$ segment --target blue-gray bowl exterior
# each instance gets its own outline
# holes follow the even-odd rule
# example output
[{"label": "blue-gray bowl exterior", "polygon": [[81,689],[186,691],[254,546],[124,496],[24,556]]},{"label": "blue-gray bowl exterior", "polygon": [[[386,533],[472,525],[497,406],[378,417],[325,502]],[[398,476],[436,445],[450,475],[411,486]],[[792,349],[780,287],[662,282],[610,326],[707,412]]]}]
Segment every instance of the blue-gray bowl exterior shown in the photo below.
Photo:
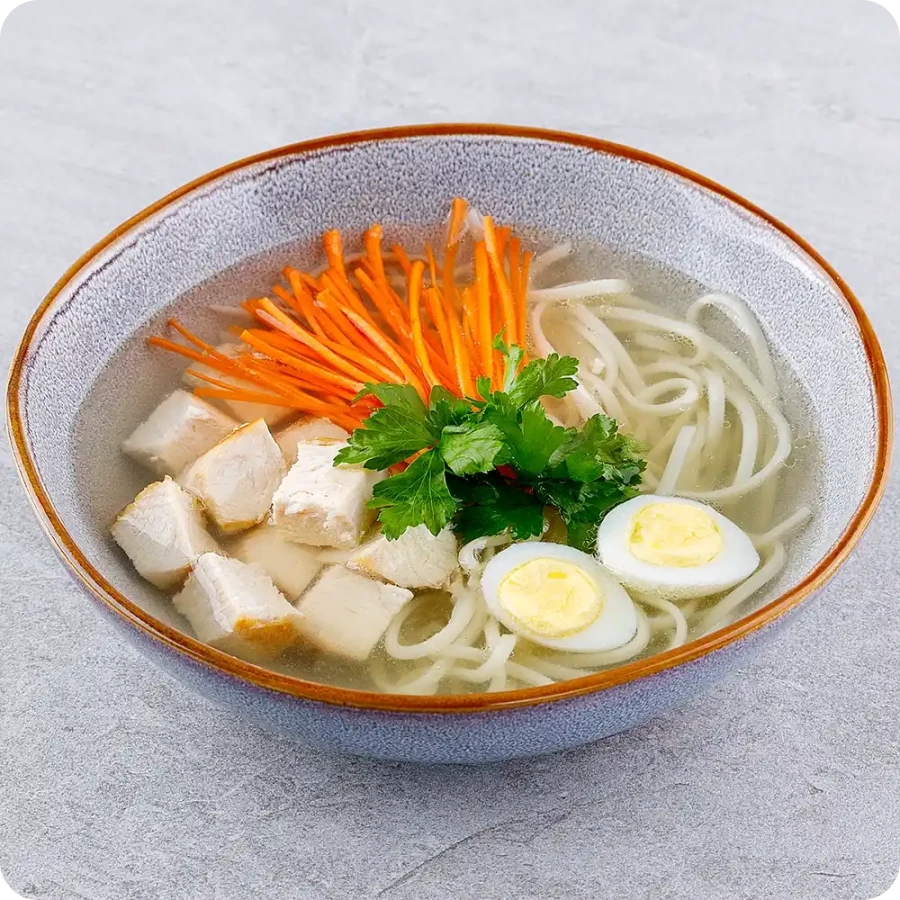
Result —
[{"label": "blue-gray bowl exterior", "polygon": [[108,618],[133,646],[183,684],[218,705],[271,731],[323,751],[409,763],[474,765],[542,755],[577,747],[633,728],[690,701],[754,658],[784,627],[808,607],[804,604],[759,630],[719,650],[692,661],[631,682],[560,701],[486,712],[416,713],[343,707],[299,698],[257,686],[236,677],[212,669],[175,650],[101,606]]},{"label": "blue-gray bowl exterior", "polygon": [[[208,303],[232,303],[269,288],[274,273],[288,260],[300,266],[314,262],[307,244],[328,227],[357,233],[376,220],[385,224],[388,240],[443,219],[451,199],[459,194],[499,220],[541,233],[552,232],[656,261],[710,287],[739,295],[754,309],[778,359],[789,361],[802,395],[786,397],[793,418],[808,422],[821,439],[813,524],[794,544],[784,573],[760,598],[760,606],[802,581],[834,546],[866,497],[878,456],[879,408],[865,347],[856,320],[839,288],[819,265],[777,229],[716,193],[670,171],[617,155],[549,139],[477,134],[400,136],[287,155],[230,172],[196,188],[129,229],[91,260],[57,295],[30,344],[18,394],[28,449],[41,483],[70,538],[112,587],[166,626],[190,633],[169,602],[140,579],[108,538],[108,525],[146,479],[117,449],[123,438],[178,381],[178,367],[167,355],[148,349],[140,338],[160,330],[172,309],[188,324],[208,333],[214,323]],[[268,726],[329,748],[394,759],[476,762],[549,752],[627,729],[697,694],[739,663],[762,639],[758,633],[702,658],[639,680],[573,699],[475,714],[378,712],[314,702],[261,689],[195,661],[126,625],[143,651],[201,693]],[[788,511],[795,499],[787,489],[781,503]],[[115,370],[114,385],[103,387],[104,375]],[[98,419],[81,415],[91,402]]]}]

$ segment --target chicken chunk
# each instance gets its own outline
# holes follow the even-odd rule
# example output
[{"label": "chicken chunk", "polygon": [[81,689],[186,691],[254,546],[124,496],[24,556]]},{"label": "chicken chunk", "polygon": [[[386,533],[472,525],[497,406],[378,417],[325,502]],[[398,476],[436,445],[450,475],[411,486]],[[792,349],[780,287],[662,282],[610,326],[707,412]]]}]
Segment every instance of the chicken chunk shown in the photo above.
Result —
[{"label": "chicken chunk", "polygon": [[314,548],[285,540],[277,526],[264,523],[241,536],[227,548],[230,554],[249,564],[255,564],[265,571],[290,601],[296,600],[321,570],[322,564]]},{"label": "chicken chunk", "polygon": [[130,436],[121,446],[124,452],[159,476],[175,476],[238,427],[239,423],[221,410],[181,389],[170,394]]},{"label": "chicken chunk", "polygon": [[[250,423],[262,418],[269,427],[274,427],[296,413],[292,408],[244,401],[222,399],[217,401],[241,423]],[[211,386],[191,373],[198,372],[240,389],[258,391],[257,387],[249,382],[226,374],[199,363],[193,363],[183,375],[183,382],[193,387]],[[219,352],[230,358],[235,358],[247,349],[243,344],[226,343],[215,347]]]},{"label": "chicken chunk", "polygon": [[389,540],[381,533],[354,550],[346,564],[348,568],[407,588],[441,588],[458,566],[458,550],[456,537],[450,529],[444,529],[435,537],[424,524],[407,529],[395,540]]},{"label": "chicken chunk", "polygon": [[200,640],[234,655],[253,661],[263,661],[277,657],[298,640],[301,617],[278,590],[270,577],[258,567],[214,553],[207,553],[198,558],[182,591],[172,599],[176,609],[187,618]]},{"label": "chicken chunk", "polygon": [[225,533],[236,533],[258,524],[267,514],[275,491],[284,477],[286,468],[283,456],[264,422],[260,419],[237,430],[194,462],[178,479],[183,487],[200,499],[218,528]]},{"label": "chicken chunk", "polygon": [[298,458],[274,494],[272,518],[287,539],[298,543],[347,549],[356,548],[371,519],[365,504],[372,496],[374,484],[383,477],[382,473],[365,469],[361,466],[333,466],[334,458],[346,442],[324,438],[298,443]]},{"label": "chicken chunk", "polygon": [[140,575],[161,589],[170,588],[182,581],[197,558],[204,553],[218,550],[216,543],[205,529],[199,504],[168,476],[163,481],[148,485],[117,518],[111,530],[114,539],[129,557]]},{"label": "chicken chunk", "polygon": [[277,432],[274,436],[276,441],[280,446],[289,466],[297,461],[297,449],[299,443],[323,438],[346,440],[349,436],[347,431],[325,418],[306,416]]},{"label": "chicken chunk", "polygon": [[322,649],[349,659],[361,661],[368,657],[380,641],[393,618],[413,596],[411,591],[364,577],[341,566],[334,566],[327,569],[320,578],[303,596],[296,606],[302,617],[301,631],[309,641]]}]

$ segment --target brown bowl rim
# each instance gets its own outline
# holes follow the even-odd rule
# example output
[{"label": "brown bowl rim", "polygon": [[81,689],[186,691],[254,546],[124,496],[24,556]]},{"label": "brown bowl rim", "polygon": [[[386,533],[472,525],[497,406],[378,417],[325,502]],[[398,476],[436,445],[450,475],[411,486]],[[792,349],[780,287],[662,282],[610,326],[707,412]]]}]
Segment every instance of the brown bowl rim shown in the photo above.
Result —
[{"label": "brown bowl rim", "polygon": [[[531,127],[490,124],[449,123],[393,127],[345,133],[287,145],[230,163],[183,185],[119,225],[72,264],[41,303],[28,324],[12,361],[7,394],[7,424],[19,473],[42,527],[68,566],[94,597],[131,625],[167,647],[217,671],[255,686],[302,699],[343,707],[410,713],[449,713],[482,712],[523,707],[572,698],[632,682],[700,658],[732,644],[775,621],[825,584],[850,554],[872,517],[886,487],[892,447],[892,410],[889,377],[882,350],[860,302],[837,272],[810,244],[782,222],[733,191],[678,164],[637,149],[590,136]],[[547,686],[490,694],[483,693],[429,697],[400,695],[341,688],[276,673],[225,654],[157,620],[114,588],[85,556],[63,524],[41,482],[29,449],[21,409],[22,379],[31,345],[55,299],[100,253],[135,226],[195,190],[242,169],[276,159],[369,142],[442,136],[487,136],[564,143],[638,162],[675,174],[723,198],[769,224],[815,261],[836,285],[854,316],[868,358],[877,412],[877,458],[867,493],[839,539],[803,580],[765,606],[729,626],[668,651],[589,676]]]}]

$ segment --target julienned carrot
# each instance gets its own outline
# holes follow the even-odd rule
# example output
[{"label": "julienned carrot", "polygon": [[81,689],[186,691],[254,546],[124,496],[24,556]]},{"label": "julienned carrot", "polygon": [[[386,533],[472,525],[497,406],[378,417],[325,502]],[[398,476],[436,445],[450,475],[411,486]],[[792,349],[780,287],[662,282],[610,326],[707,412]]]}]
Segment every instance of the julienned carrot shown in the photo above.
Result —
[{"label": "julienned carrot", "polygon": [[[502,330],[508,343],[523,344],[527,333],[526,302],[531,253],[521,251],[521,242],[487,216],[483,221],[485,239],[474,244],[474,274],[457,283],[457,265],[468,209],[465,199],[453,200],[440,264],[429,246],[425,259],[411,260],[399,244],[384,252],[382,227],[376,223],[363,234],[363,251],[345,256],[341,235],[332,229],[322,237],[327,263],[312,273],[288,267],[282,270],[288,286],[273,285],[271,297],[254,297],[241,304],[259,323],[253,328],[233,329],[248,348],[232,359],[173,321],[172,325],[188,345],[153,338],[150,342],[206,366],[198,373],[215,395],[285,405],[329,416],[332,420],[355,425],[378,405],[372,396],[352,401],[362,384],[371,380],[410,384],[425,398],[430,388],[440,383],[461,396],[474,395],[476,376],[487,375],[496,387],[504,367],[502,355],[492,350],[493,337]],[[405,286],[400,288],[394,267],[404,271]]]},{"label": "julienned carrot", "polygon": [[477,329],[481,368],[482,374],[490,378],[493,385],[493,354],[492,350],[493,336],[493,330],[491,310],[491,292],[489,263],[484,242],[480,240],[475,247],[475,283],[477,314]]},{"label": "julienned carrot", "polygon": [[332,350],[318,339],[291,321],[277,310],[272,303],[256,311],[257,316],[262,320],[313,349],[324,359],[341,372],[365,382],[371,379],[372,373],[352,363]]},{"label": "julienned carrot", "polygon": [[343,409],[332,404],[316,400],[310,397],[308,401],[299,401],[287,403],[280,401],[274,401],[265,394],[238,390],[228,391],[215,388],[196,388],[194,393],[200,397],[289,407],[306,413],[310,413],[322,416],[352,431],[360,426],[360,421],[349,407]]},{"label": "julienned carrot", "polygon": [[323,236],[323,247],[330,267],[334,269],[340,276],[346,279],[346,272],[343,259],[343,250],[342,239],[339,231],[335,229],[326,232]]},{"label": "julienned carrot", "polygon": [[241,339],[250,346],[266,354],[273,359],[284,363],[292,369],[305,376],[312,376],[337,388],[342,388],[355,395],[363,388],[363,383],[349,378],[336,372],[317,365],[306,359],[299,357],[276,346],[269,340],[258,337],[246,329],[241,335]]},{"label": "julienned carrot", "polygon": [[532,251],[528,251],[523,254],[519,280],[519,293],[517,307],[519,331],[518,330],[519,338],[524,350],[527,334],[527,304],[528,284],[530,272],[530,267],[533,256]]},{"label": "julienned carrot", "polygon": [[365,232],[363,239],[366,254],[366,258],[372,267],[375,281],[378,282],[386,281],[386,277],[381,247],[383,232],[381,225],[374,225]]},{"label": "julienned carrot", "polygon": [[384,336],[367,322],[350,310],[346,310],[344,314],[384,352],[391,358],[392,363],[398,367],[408,383],[412,384],[423,397],[427,396],[422,383],[418,375],[408,364]]},{"label": "julienned carrot", "polygon": [[347,317],[348,312],[327,289],[318,294],[316,299],[327,313],[332,323],[339,329],[343,336],[339,343],[348,343],[376,359],[382,364],[390,368],[392,364],[391,359],[377,347],[374,343],[361,333]]},{"label": "julienned carrot", "polygon": [[438,291],[434,288],[427,288],[424,293],[429,313],[437,331],[444,359],[449,362],[452,370],[453,348],[447,320],[446,312]]},{"label": "julienned carrot", "polygon": [[285,304],[286,307],[296,313],[303,315],[303,311],[293,294],[279,285],[273,285],[272,289],[272,293]]},{"label": "julienned carrot", "polygon": [[408,297],[413,343],[416,355],[421,365],[426,378],[429,382],[429,388],[442,383],[433,370],[429,357],[429,353],[424,341],[420,306],[424,268],[422,261],[415,261],[411,267],[408,285]]},{"label": "julienned carrot", "polygon": [[321,279],[325,290],[330,290],[334,296],[341,299],[359,315],[372,321],[371,315],[364,305],[357,292],[346,278],[341,278],[329,271],[324,273]]},{"label": "julienned carrot", "polygon": [[506,325],[506,342],[510,344],[518,344],[518,332],[514,298],[504,270],[502,255],[498,247],[498,230],[495,230],[492,218],[485,215],[483,222],[485,245],[495,285],[500,298],[504,324]]},{"label": "julienned carrot", "polygon": [[475,388],[471,365],[462,335],[459,319],[454,305],[448,301],[447,297],[435,288],[443,303],[448,323],[448,329],[450,334],[457,385],[462,396],[473,396]]},{"label": "julienned carrot", "polygon": [[381,285],[377,284],[365,270],[356,269],[354,273],[369,298],[379,311],[398,338],[411,340],[411,332],[398,305],[387,291]]},{"label": "julienned carrot", "polygon": [[286,267],[283,272],[304,315],[310,328],[318,335],[323,335],[324,331],[319,323],[315,308],[314,297],[302,280],[299,272],[291,267]]}]

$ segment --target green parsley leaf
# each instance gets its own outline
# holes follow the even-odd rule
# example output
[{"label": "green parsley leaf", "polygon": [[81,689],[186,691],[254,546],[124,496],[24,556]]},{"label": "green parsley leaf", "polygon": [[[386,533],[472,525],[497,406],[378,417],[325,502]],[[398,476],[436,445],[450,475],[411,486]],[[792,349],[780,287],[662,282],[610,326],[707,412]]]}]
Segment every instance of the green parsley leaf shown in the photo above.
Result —
[{"label": "green parsley leaf", "polygon": [[449,491],[444,463],[440,453],[431,450],[418,457],[407,469],[376,484],[373,499],[368,502],[369,508],[378,509],[384,535],[390,540],[396,539],[408,528],[424,523],[435,536],[449,523],[457,508],[457,503]]},{"label": "green parsley leaf", "polygon": [[448,426],[443,429],[440,442],[440,452],[447,465],[456,475],[461,476],[490,472],[495,468],[497,458],[504,446],[504,436],[497,426],[489,422],[483,422],[475,425]]},{"label": "green parsley leaf", "polygon": [[468,401],[461,399],[442,386],[433,386],[430,396],[430,407],[428,415],[429,420],[438,434],[446,427],[460,425],[473,416],[473,407]]},{"label": "green parsley leaf", "polygon": [[514,344],[511,348],[507,346],[503,340],[503,331],[501,334],[496,336],[493,342],[493,348],[503,354],[506,358],[504,385],[504,392],[510,391],[518,376],[519,368],[524,357],[524,350]]},{"label": "green parsley leaf", "polygon": [[356,401],[366,396],[373,395],[386,407],[390,406],[402,409],[415,418],[425,419],[427,411],[424,403],[418,392],[412,385],[406,384],[380,383],[367,383],[356,397]]},{"label": "green parsley leaf", "polygon": [[550,462],[554,476],[567,477],[577,482],[588,483],[600,479],[612,481],[627,485],[638,483],[646,464],[640,456],[641,446],[632,438],[620,432],[614,419],[603,415],[594,415],[579,429],[569,429],[567,441],[556,452]]},{"label": "green parsley leaf", "polygon": [[404,460],[435,442],[435,437],[426,420],[410,411],[409,406],[386,406],[372,413],[365,421],[364,425],[351,433],[347,447],[341,449],[335,459],[335,464],[363,464],[366,468],[379,470],[387,468]]},{"label": "green parsley leaf", "polygon": [[[494,423],[502,433],[509,452],[502,458],[524,474],[531,476],[540,475],[556,452],[568,439],[568,433],[564,428],[554,425],[539,402],[535,401],[527,406],[517,416],[511,413],[512,403],[508,395],[494,395],[491,406],[485,411],[485,420]],[[492,405],[495,397],[501,402],[496,406]]]},{"label": "green parsley leaf", "polygon": [[455,518],[454,529],[464,542],[480,537],[499,534],[509,529],[514,539],[521,540],[542,534],[544,521],[544,505],[537,497],[520,486],[509,483],[495,473],[474,483],[455,478],[453,490],[465,504]]},{"label": "green parsley leaf", "polygon": [[578,362],[574,357],[558,355],[554,353],[543,359],[533,360],[523,368],[507,391],[516,406],[522,406],[538,399],[543,396],[551,396],[560,398],[577,387],[577,382],[574,377],[578,370]]}]

